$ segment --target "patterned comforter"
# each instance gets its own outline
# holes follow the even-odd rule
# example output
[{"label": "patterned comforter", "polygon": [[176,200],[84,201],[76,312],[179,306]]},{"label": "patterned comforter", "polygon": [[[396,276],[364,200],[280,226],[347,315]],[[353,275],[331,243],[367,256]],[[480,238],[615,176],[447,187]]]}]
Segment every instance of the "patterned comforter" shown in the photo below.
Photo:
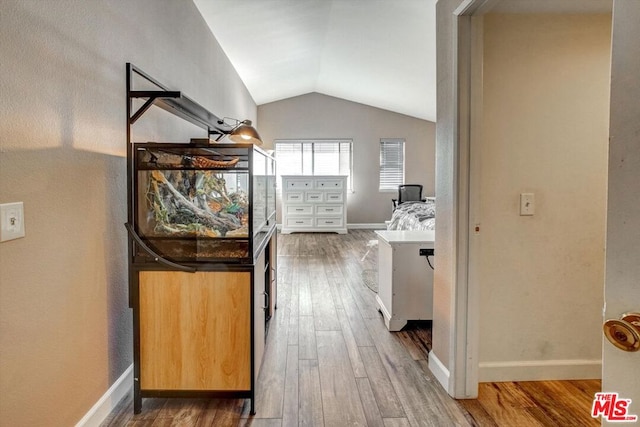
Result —
[{"label": "patterned comforter", "polygon": [[428,200],[425,202],[406,202],[397,206],[387,227],[388,230],[435,230],[435,200]]}]

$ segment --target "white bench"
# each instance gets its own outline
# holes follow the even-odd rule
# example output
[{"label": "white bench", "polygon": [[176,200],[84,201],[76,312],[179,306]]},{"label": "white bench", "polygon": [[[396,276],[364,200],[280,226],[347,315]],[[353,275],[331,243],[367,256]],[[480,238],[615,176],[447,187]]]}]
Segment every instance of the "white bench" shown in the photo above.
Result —
[{"label": "white bench", "polygon": [[[399,331],[406,325],[408,320],[431,320],[433,316],[433,271],[424,256],[419,255],[420,249],[434,249],[435,231],[397,231],[382,230],[376,232],[379,241],[378,248],[379,253],[378,264],[378,293],[375,299],[389,331]],[[432,266],[434,257],[430,257]]]}]

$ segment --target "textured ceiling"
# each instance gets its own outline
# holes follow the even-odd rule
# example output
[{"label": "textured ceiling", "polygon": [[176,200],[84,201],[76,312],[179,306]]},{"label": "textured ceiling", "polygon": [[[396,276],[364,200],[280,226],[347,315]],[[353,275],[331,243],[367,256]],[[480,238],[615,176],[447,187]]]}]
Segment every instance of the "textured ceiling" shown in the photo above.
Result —
[{"label": "textured ceiling", "polygon": [[436,116],[435,35],[435,0],[193,0],[258,105],[312,92],[316,92],[424,119],[435,121]]}]

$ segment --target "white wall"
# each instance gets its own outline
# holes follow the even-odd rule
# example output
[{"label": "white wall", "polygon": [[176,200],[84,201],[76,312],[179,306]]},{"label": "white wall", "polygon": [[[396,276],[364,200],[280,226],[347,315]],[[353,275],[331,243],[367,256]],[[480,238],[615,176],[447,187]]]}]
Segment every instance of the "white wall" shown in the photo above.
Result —
[{"label": "white wall", "polygon": [[[170,87],[179,89],[218,115],[256,119],[255,104],[191,1],[161,0],[112,0],[81,2],[73,0],[0,0],[0,177],[0,203],[24,201],[26,238],[0,243],[0,424],[15,426],[74,426],[132,362],[132,319],[128,306],[126,238],[126,129],[125,62],[132,62]],[[136,124],[135,141],[182,139],[205,135],[203,130],[188,128],[187,132],[164,134],[178,125],[166,113],[150,112]]]},{"label": "white wall", "polygon": [[258,106],[259,132],[265,143],[265,148],[272,148],[274,139],[353,139],[353,184],[354,192],[348,194],[348,206],[347,219],[349,224],[380,224],[391,217],[392,209],[391,198],[397,198],[397,192],[379,192],[379,143],[381,138],[405,138],[405,182],[424,185],[423,196],[434,196],[435,174],[435,124],[428,121],[316,93],[304,95]]},{"label": "white wall", "polygon": [[[580,378],[600,377],[601,341],[600,325],[603,296],[608,130],[608,113],[611,15],[497,15],[489,14],[484,17],[483,115],[479,186],[481,231],[479,259],[480,309],[480,381]],[[535,193],[535,216],[519,216],[519,193]]]},{"label": "white wall", "polygon": [[[437,194],[437,213],[435,250],[434,293],[434,306],[432,340],[432,351],[430,355],[430,368],[434,357],[442,364],[443,374],[447,376],[452,368],[451,361],[454,355],[452,338],[455,327],[454,317],[455,313],[456,264],[458,200],[457,196],[458,154],[456,87],[457,72],[454,45],[456,34],[454,10],[464,0],[438,0],[436,4],[437,48],[437,110],[436,133],[436,177],[435,190]],[[453,390],[445,386],[449,393],[453,395]]]}]

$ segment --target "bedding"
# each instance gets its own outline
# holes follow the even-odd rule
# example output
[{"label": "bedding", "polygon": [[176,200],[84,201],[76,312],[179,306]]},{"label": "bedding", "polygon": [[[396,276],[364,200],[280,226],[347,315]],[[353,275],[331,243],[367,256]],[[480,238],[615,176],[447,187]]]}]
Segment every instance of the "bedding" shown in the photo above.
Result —
[{"label": "bedding", "polygon": [[415,230],[419,231],[435,229],[435,200],[428,199],[426,202],[406,202],[398,205],[392,215],[391,219],[387,225],[387,230]]}]

